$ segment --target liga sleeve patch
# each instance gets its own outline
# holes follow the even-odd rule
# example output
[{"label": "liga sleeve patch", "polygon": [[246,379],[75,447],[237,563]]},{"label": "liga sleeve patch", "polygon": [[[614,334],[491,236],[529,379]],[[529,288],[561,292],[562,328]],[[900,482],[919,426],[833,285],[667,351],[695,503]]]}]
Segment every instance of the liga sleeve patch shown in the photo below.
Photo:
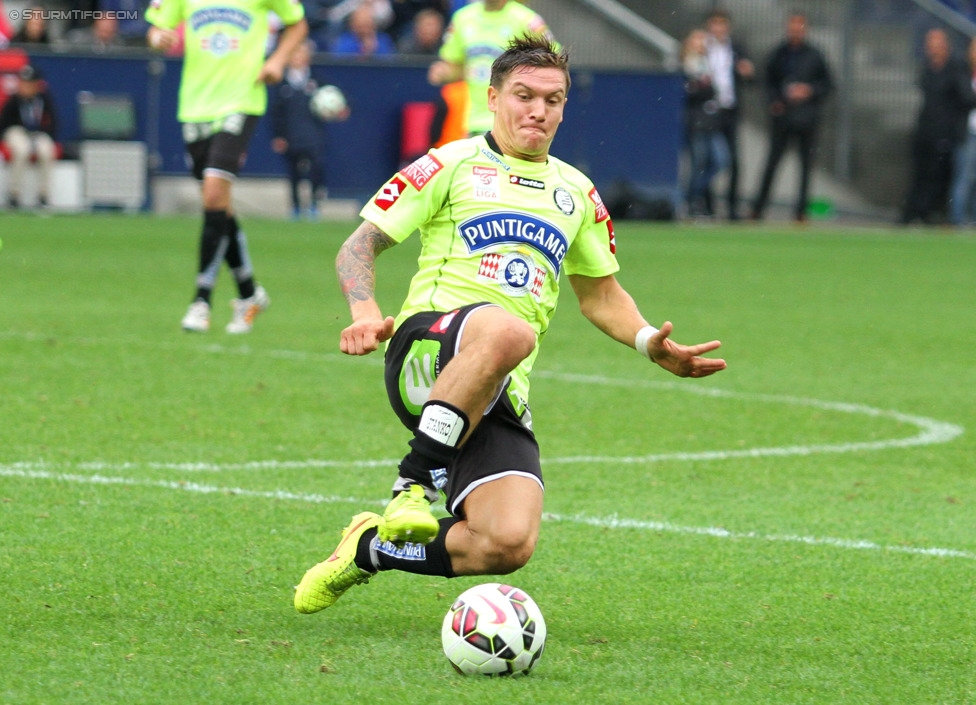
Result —
[{"label": "liga sleeve patch", "polygon": [[438,172],[443,168],[443,164],[439,162],[437,158],[430,154],[425,154],[413,162],[402,169],[399,173],[411,183],[417,191],[421,191],[432,178]]}]

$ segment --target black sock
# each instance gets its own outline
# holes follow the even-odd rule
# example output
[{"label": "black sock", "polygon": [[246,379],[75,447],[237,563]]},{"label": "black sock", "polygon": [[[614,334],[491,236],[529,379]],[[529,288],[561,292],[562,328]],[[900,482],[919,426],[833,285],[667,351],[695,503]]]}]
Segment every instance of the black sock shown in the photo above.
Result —
[{"label": "black sock", "polygon": [[246,237],[240,229],[235,216],[229,215],[226,226],[226,234],[228,238],[228,246],[225,257],[237,285],[240,298],[244,299],[253,296],[255,292],[255,285],[247,248]]},{"label": "black sock", "polygon": [[409,443],[411,450],[399,464],[399,479],[393,491],[401,491],[411,484],[416,483],[428,488],[442,485],[441,478],[435,475],[437,471],[447,469],[458,453],[458,446],[471,426],[467,416],[463,411],[444,401],[437,400],[424,403],[418,428],[414,432],[414,437]]},{"label": "black sock", "polygon": [[223,254],[221,247],[227,228],[228,216],[226,210],[205,210],[199,250],[199,264],[195,299],[209,303]]},{"label": "black sock", "polygon": [[355,562],[358,567],[371,573],[379,571],[396,570],[415,574],[455,578],[450,556],[446,548],[446,536],[451,527],[461,520],[454,517],[444,517],[439,520],[440,527],[437,537],[427,545],[412,543],[408,543],[399,549],[389,542],[380,544],[376,537],[377,529],[370,529],[363,534],[358,545]]}]

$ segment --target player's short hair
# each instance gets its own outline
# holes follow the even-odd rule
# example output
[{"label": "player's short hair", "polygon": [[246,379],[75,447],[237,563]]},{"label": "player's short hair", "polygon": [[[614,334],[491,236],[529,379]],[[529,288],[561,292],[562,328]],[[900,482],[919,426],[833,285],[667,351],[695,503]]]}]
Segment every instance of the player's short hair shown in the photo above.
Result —
[{"label": "player's short hair", "polygon": [[550,35],[526,34],[512,39],[503,53],[492,63],[490,85],[498,90],[512,72],[522,67],[545,68],[559,68],[565,73],[567,92],[571,82],[569,70],[569,57],[566,49],[557,49]]}]

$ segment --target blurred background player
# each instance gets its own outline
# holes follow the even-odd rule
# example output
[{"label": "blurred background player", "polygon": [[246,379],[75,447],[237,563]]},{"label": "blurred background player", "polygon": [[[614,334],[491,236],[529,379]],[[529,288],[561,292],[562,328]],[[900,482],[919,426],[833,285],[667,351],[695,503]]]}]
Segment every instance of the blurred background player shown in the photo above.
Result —
[{"label": "blurred background player", "polygon": [[468,134],[483,134],[492,128],[494,115],[488,110],[487,95],[493,61],[502,54],[509,40],[516,36],[528,34],[552,38],[543,17],[516,0],[479,0],[459,9],[452,17],[439,53],[440,58],[430,66],[427,79],[434,85],[441,85],[463,79],[468,87],[467,115],[465,121]]},{"label": "blurred background player", "polygon": [[[249,140],[268,103],[266,85],[281,81],[289,57],[308,35],[301,3],[291,0],[205,0],[191,3],[187,0],[154,0],[145,17],[152,25],[147,34],[148,45],[160,51],[170,50],[181,41],[176,28],[185,21],[184,57],[179,96],[178,119],[182,124],[184,141],[192,162],[193,175],[202,182],[203,221],[195,297],[181,323],[184,330],[194,332],[209,331],[212,293],[222,262],[226,261],[237,284],[239,298],[232,300],[233,317],[226,330],[234,335],[251,331],[255,316],[271,303],[265,289],[255,283],[246,241],[232,210],[232,184],[244,162]],[[269,11],[276,13],[285,26],[279,35],[277,48],[265,59]]]},{"label": "blurred background player", "polygon": [[[314,44],[306,40],[292,55],[283,81],[272,90],[269,113],[273,136],[271,149],[285,158],[288,166],[293,219],[299,219],[304,211],[311,220],[319,216],[317,204],[324,186],[324,173],[322,157],[323,144],[322,123],[312,112],[309,103],[319,84],[311,77],[310,66]],[[309,185],[309,206],[303,210],[301,189],[302,182]],[[347,107],[344,115],[336,120],[346,119],[349,112]]]},{"label": "blurred background player", "polygon": [[41,72],[31,64],[21,68],[18,74],[17,92],[8,99],[0,113],[0,136],[10,152],[11,167],[8,185],[8,206],[14,210],[21,205],[21,191],[28,162],[33,158],[39,171],[38,187],[38,206],[47,207],[49,197],[52,171],[57,154],[57,148],[55,140],[56,122],[53,101],[47,90]]}]

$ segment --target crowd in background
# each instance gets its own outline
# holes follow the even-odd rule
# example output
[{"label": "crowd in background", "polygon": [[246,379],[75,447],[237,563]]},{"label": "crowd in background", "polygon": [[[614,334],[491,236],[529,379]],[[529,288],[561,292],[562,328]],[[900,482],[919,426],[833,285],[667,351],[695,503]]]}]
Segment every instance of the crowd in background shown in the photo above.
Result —
[{"label": "crowd in background", "polygon": [[[807,41],[807,17],[797,12],[788,18],[784,40],[760,61],[753,62],[745,47],[731,35],[731,15],[718,8],[685,36],[680,57],[686,91],[684,123],[687,156],[683,189],[684,214],[691,218],[762,219],[767,207],[772,186],[783,155],[795,144],[800,163],[797,194],[791,213],[798,223],[807,219],[810,183],[822,106],[832,91],[832,75],[822,52]],[[911,177],[899,216],[901,222],[970,224],[976,221],[976,45],[957,57],[946,31],[935,29],[926,33],[918,85],[923,99],[911,143]],[[316,53],[359,57],[420,56],[435,61],[442,46],[445,29],[454,12],[475,0],[303,0],[312,49]],[[106,51],[121,47],[145,47],[147,0],[74,0],[69,4],[52,0],[32,5],[18,26],[8,21],[8,13],[0,11],[0,46],[63,45]],[[743,90],[751,85],[762,92],[768,129],[768,146],[762,176],[748,197],[743,194],[739,133]],[[976,0],[942,0],[943,4],[967,19],[976,20]],[[44,10],[79,10],[73,18],[47,22]]]}]

